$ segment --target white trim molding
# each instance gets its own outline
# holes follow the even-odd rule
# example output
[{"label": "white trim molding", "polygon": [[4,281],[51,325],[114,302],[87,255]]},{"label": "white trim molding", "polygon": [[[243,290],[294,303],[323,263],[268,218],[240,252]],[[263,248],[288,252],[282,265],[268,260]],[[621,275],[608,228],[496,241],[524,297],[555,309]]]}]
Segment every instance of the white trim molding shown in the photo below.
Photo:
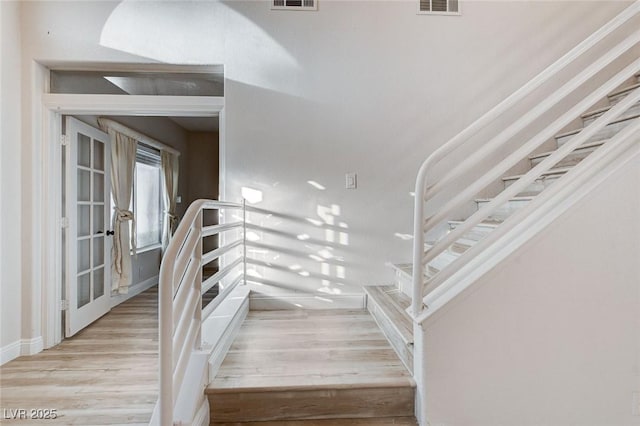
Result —
[{"label": "white trim molding", "polygon": [[1,348],[0,349],[0,366],[21,356],[37,354],[43,350],[43,338],[40,336],[34,338],[17,340]]},{"label": "white trim molding", "polygon": [[43,350],[43,340],[42,335],[34,338],[28,339],[21,339],[21,355],[33,355],[38,353]]},{"label": "white trim molding", "polygon": [[62,111],[66,114],[73,115],[136,115],[159,116],[180,116],[217,117],[224,106],[224,97],[212,96],[167,96],[145,95],[117,95],[95,94],[61,94],[43,93],[42,99],[44,106],[53,111]]},{"label": "white trim molding", "polygon": [[160,276],[156,275],[146,280],[129,287],[129,292],[125,294],[112,295],[110,301],[112,308],[143,292],[152,287],[157,285],[159,281],[159,277]]},{"label": "white trim molding", "polygon": [[1,348],[0,349],[0,365],[3,365],[8,362],[20,356],[21,354],[21,340],[17,340]]}]

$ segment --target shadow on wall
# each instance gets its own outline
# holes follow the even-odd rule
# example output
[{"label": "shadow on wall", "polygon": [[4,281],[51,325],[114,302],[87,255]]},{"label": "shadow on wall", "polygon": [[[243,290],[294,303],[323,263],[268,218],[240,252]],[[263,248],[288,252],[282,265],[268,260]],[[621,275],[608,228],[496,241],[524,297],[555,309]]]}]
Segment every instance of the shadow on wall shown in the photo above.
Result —
[{"label": "shadow on wall", "polygon": [[[317,206],[316,217],[299,216],[265,209],[250,204],[251,201],[258,204],[262,201],[254,196],[261,191],[243,186],[242,191],[247,201],[247,269],[248,281],[256,292],[268,296],[289,295],[298,295],[291,303],[298,307],[333,307],[345,295],[361,293],[357,283],[348,279],[347,272],[349,265],[345,258],[349,244],[349,226],[341,220],[341,210],[339,205]],[[247,199],[246,194],[253,194],[253,198]]]},{"label": "shadow on wall", "polygon": [[233,55],[243,54],[252,57],[251,64],[242,67],[239,78],[248,77],[250,84],[266,87],[269,80],[259,77],[277,75],[297,71],[299,66],[296,59],[275,39],[253,21],[231,7],[232,3],[217,1],[185,2],[143,2],[132,0],[123,0],[112,12],[102,28],[99,44],[102,46],[164,63],[197,65],[228,64],[231,59],[227,53],[228,30],[232,27],[236,37],[240,37],[241,46],[234,46]]}]

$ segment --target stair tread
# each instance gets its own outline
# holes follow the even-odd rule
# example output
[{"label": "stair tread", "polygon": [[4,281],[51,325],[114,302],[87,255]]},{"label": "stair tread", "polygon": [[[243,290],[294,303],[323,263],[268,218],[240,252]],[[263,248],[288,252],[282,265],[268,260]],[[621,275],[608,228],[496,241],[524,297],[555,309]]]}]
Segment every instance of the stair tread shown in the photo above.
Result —
[{"label": "stair tread", "polygon": [[[517,196],[509,199],[508,201],[530,201],[534,199],[536,197],[530,196]],[[493,200],[493,198],[478,198],[474,200],[477,202],[489,202]]]},{"label": "stair tread", "polygon": [[364,289],[368,296],[372,298],[385,313],[400,335],[405,344],[409,344],[413,343],[413,322],[406,310],[411,304],[411,299],[394,286],[365,286]]},{"label": "stair tread", "polygon": [[609,98],[618,96],[626,92],[629,92],[635,89],[640,88],[640,82],[629,86],[627,86],[621,89],[611,93],[608,96]]},{"label": "stair tread", "polygon": [[386,377],[382,376],[374,379],[370,377],[365,381],[361,381],[355,376],[352,381],[341,376],[332,382],[327,382],[328,376],[316,381],[305,378],[305,383],[301,385],[299,376],[298,376],[288,384],[286,376],[278,376],[282,379],[282,383],[272,384],[272,378],[268,378],[270,384],[260,385],[237,385],[236,382],[226,381],[216,381],[209,384],[205,389],[205,394],[222,394],[257,392],[281,392],[294,391],[317,390],[352,389],[361,389],[407,387],[416,387],[415,381],[410,376],[402,377]]},{"label": "stair tread", "polygon": [[[542,173],[541,176],[549,176],[565,174],[567,172],[573,168],[571,167],[565,167],[561,168],[551,169],[546,172]],[[507,176],[502,178],[503,181],[510,180],[520,179],[525,174],[518,174],[520,175],[515,175]]]},{"label": "stair tread", "polygon": [[[500,221],[498,221],[486,220],[474,226],[477,227],[485,227],[492,228],[492,229],[497,227],[504,222]],[[464,220],[452,220],[448,222],[451,225],[459,225],[465,222],[464,221]]]},{"label": "stair tread", "polygon": [[216,376],[207,387],[209,392],[230,392],[235,388],[248,392],[275,388],[279,391],[290,389],[326,389],[412,385],[412,377],[378,328],[373,317],[365,310],[292,310],[288,311],[250,311],[221,365]]},{"label": "stair tread", "polygon": [[[582,128],[575,129],[558,134],[554,137],[557,139],[577,134],[581,132],[586,127],[580,127]],[[640,114],[635,114],[629,117],[619,118],[609,123],[609,125],[619,123],[626,121],[632,120],[637,118],[640,117]]]},{"label": "stair tread", "polygon": [[222,423],[214,422],[215,426],[395,426],[418,426],[415,417],[408,416],[406,417],[365,418],[320,419],[306,420],[287,420],[267,421]]},{"label": "stair tread", "polygon": [[[584,144],[575,149],[573,152],[589,149],[593,148],[598,147],[605,143],[608,139],[607,139],[599,141],[591,142]],[[547,157],[557,151],[555,150],[551,150],[553,151],[549,151],[529,156],[529,159],[532,160],[538,159],[543,157]]]},{"label": "stair tread", "polygon": [[[587,111],[581,115],[581,119],[587,119],[596,115],[602,114],[607,111],[611,109],[614,105],[607,105],[602,107]],[[613,93],[608,96],[611,97],[615,97],[623,94],[627,92],[631,92],[636,89],[640,87],[640,83],[632,85]]]}]

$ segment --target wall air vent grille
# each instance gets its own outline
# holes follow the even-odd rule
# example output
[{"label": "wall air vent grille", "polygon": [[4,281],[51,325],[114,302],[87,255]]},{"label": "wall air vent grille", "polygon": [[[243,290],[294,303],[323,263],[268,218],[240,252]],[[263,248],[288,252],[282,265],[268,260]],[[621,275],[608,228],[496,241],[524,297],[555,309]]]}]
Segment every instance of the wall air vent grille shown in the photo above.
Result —
[{"label": "wall air vent grille", "polygon": [[272,4],[271,8],[274,10],[317,10],[317,0],[272,0]]},{"label": "wall air vent grille", "polygon": [[459,0],[418,0],[418,14],[429,14],[452,15],[460,15],[460,7]]}]

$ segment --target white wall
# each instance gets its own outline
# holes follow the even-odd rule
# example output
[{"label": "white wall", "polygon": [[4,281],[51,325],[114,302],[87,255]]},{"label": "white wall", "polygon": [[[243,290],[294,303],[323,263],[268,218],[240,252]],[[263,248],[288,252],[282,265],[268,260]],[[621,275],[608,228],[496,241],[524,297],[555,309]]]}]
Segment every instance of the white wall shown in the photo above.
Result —
[{"label": "white wall", "polygon": [[[219,199],[219,134],[216,132],[190,132],[188,146],[189,154],[189,158],[185,174],[189,182],[187,195],[183,197],[183,204],[187,206],[197,199]],[[203,239],[203,252],[208,252],[218,247],[218,235]],[[204,224],[208,225],[219,222],[218,212],[214,211],[205,211],[203,218]]]},{"label": "white wall", "polygon": [[606,181],[554,223],[481,279],[467,292],[426,322],[425,340],[427,375],[427,408],[431,425],[595,425],[639,425],[640,417],[632,415],[632,392],[640,392],[640,246],[640,191],[640,154],[636,159]]},{"label": "white wall", "polygon": [[[624,7],[624,2],[465,2],[462,17],[418,16],[414,1],[322,1],[317,12],[270,11],[267,2],[23,2],[23,68],[30,71],[34,61],[151,62],[225,65],[225,165],[226,199],[237,200],[243,185],[262,191],[264,214],[252,213],[251,220],[272,230],[261,235],[251,254],[261,265],[250,268],[264,293],[299,292],[305,306],[340,307],[354,299],[340,297],[360,292],[359,285],[387,282],[392,278],[383,263],[409,259],[410,242],[394,237],[395,233],[411,234],[412,199],[409,195],[419,162],[445,140],[517,88]],[[28,155],[39,149],[38,141],[25,131],[21,189],[24,194],[38,193],[38,184],[31,181],[39,170]],[[23,238],[38,242],[39,234],[32,230],[31,219],[41,210],[32,198],[23,201]],[[33,107],[30,84],[24,84],[24,129],[31,129]],[[350,192],[343,188],[345,172],[358,172],[359,188]],[[24,251],[25,272],[38,263],[37,252]],[[25,288],[38,287],[39,275],[24,274]],[[308,185],[310,179],[326,187],[322,192]],[[24,333],[37,333],[37,327],[26,327]],[[25,301],[36,307],[38,298]],[[306,220],[320,221],[319,227]]]},{"label": "white wall", "polygon": [[20,232],[22,220],[21,207],[21,138],[21,101],[20,84],[21,80],[20,41],[20,8],[17,2],[2,1],[0,5],[0,56],[2,63],[0,73],[0,227],[0,363],[19,354],[20,350],[19,342],[21,338],[21,294],[22,290],[21,261],[22,240]]},{"label": "white wall", "polygon": [[[263,192],[263,201],[257,206],[266,212],[250,216],[254,222],[272,231],[259,233],[261,238],[252,254],[260,266],[253,266],[257,290],[274,295],[297,290],[310,298],[296,300],[301,306],[338,307],[351,302],[343,296],[358,292],[357,286],[392,282],[392,276],[384,263],[410,260],[411,241],[400,240],[395,234],[412,234],[412,196],[417,168],[430,152],[569,49],[622,7],[620,3],[508,2],[465,2],[462,17],[417,16],[414,2],[321,2],[318,13],[271,12],[264,4],[243,2],[230,4],[226,20],[226,163],[227,197],[234,199],[244,185]],[[344,189],[345,172],[358,173],[358,190]],[[318,190],[308,184],[311,179],[327,189]],[[298,235],[307,235],[311,238],[300,242]]]}]

